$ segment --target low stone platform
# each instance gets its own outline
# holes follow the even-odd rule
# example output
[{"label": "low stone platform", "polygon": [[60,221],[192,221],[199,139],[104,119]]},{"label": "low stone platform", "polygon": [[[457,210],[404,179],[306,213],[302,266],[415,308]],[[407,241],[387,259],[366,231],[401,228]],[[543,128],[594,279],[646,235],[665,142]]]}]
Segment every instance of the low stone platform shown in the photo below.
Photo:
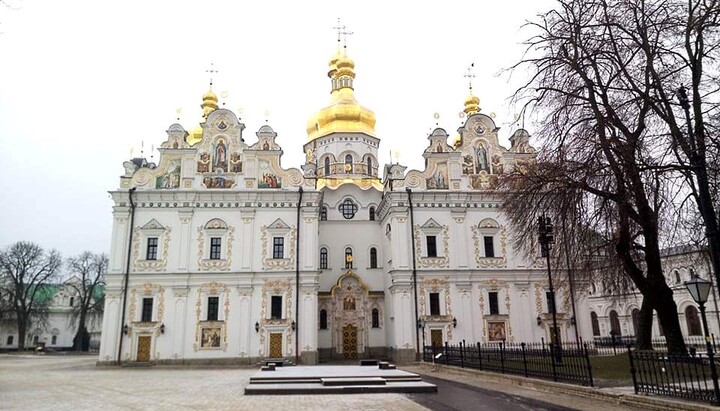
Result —
[{"label": "low stone platform", "polygon": [[418,374],[408,372],[395,369],[381,369],[377,366],[310,366],[278,367],[273,371],[261,371],[251,376],[249,382],[244,391],[245,395],[279,395],[302,394],[345,394],[368,393],[437,393],[437,386],[423,381]]}]

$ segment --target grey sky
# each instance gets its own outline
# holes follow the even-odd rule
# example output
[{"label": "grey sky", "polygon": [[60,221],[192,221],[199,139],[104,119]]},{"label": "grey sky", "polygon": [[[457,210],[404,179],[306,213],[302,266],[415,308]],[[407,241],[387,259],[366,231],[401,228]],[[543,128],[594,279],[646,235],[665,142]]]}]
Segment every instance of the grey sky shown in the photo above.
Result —
[{"label": "grey sky", "polygon": [[496,123],[502,126],[501,143],[507,144],[515,111],[506,101],[514,86],[497,73],[520,58],[523,48],[517,44],[531,34],[520,25],[554,3],[550,1],[366,1],[362,2],[232,1],[149,1],[13,0],[16,11],[0,7],[0,141],[3,147],[0,153],[0,248],[18,240],[30,240],[70,255],[86,250],[108,252],[112,217],[107,191],[116,189],[131,147],[138,156],[142,140],[149,159],[151,147],[165,140],[165,131],[176,119],[176,108],[182,108],[180,123],[189,130],[199,122],[201,97],[208,87],[207,68],[212,61],[217,68],[214,91],[228,91],[224,106],[235,111],[242,106],[247,142],[255,141],[255,133],[265,122],[265,111],[284,151],[283,167],[298,167],[304,158],[301,146],[306,140],[306,119],[329,102],[330,81],[326,76],[328,61],[337,47],[334,27],[339,16],[353,34],[348,41],[348,54],[356,61],[356,98],[377,115],[376,134],[382,139],[380,162],[387,163],[390,151],[400,150],[400,162],[414,168],[422,168],[422,154],[429,131],[436,125],[432,113],[440,113],[439,125],[454,136],[461,121],[458,115],[469,89],[464,73],[471,61],[475,63],[474,89],[484,113],[496,112]]}]

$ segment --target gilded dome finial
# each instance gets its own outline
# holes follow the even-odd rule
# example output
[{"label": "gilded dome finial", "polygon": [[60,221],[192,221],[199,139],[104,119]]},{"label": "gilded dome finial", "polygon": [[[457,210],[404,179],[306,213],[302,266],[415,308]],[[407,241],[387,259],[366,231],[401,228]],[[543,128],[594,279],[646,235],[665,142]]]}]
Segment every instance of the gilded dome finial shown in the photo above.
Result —
[{"label": "gilded dome finial", "polygon": [[479,105],[480,99],[473,95],[473,91],[472,80],[475,76],[473,72],[474,66],[473,62],[468,68],[466,73],[464,77],[468,78],[469,90],[469,94],[464,103],[465,107],[463,111],[469,115],[481,112]]},{"label": "gilded dome finial", "polygon": [[[346,44],[347,36],[353,34],[345,29],[338,19],[338,25],[332,28],[337,29],[338,39],[338,47],[337,52],[330,61],[330,70],[328,74],[332,81],[331,104],[319,111],[308,120],[306,129],[310,140],[336,132],[364,133],[374,137],[375,114],[370,110],[358,104],[354,96],[353,81],[355,77],[355,62],[347,56],[347,49]],[[344,36],[345,42],[344,51],[341,55],[339,45]]]},{"label": "gilded dome finial", "polygon": [[218,99],[216,95],[212,90],[213,82],[212,76],[214,73],[218,73],[218,70],[214,68],[214,63],[210,63],[210,68],[205,72],[210,73],[209,89],[202,97],[203,101],[201,105],[203,112],[203,118],[207,118],[210,113],[218,108]]}]

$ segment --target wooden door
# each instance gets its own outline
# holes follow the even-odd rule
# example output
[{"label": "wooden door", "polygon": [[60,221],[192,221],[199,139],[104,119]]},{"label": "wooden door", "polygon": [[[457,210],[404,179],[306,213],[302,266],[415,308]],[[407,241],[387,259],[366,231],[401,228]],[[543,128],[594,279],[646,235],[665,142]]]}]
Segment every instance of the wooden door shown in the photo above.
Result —
[{"label": "wooden door", "polygon": [[441,329],[432,329],[431,332],[431,343],[433,347],[442,347],[443,345],[443,333]]},{"label": "wooden door", "polygon": [[348,325],[343,328],[343,353],[345,359],[353,359],[357,358],[357,328],[353,325]]},{"label": "wooden door", "polygon": [[150,362],[150,356],[151,342],[152,336],[138,336],[137,362]]},{"label": "wooden door", "polygon": [[270,358],[279,358],[283,357],[282,352],[282,333],[270,333]]}]

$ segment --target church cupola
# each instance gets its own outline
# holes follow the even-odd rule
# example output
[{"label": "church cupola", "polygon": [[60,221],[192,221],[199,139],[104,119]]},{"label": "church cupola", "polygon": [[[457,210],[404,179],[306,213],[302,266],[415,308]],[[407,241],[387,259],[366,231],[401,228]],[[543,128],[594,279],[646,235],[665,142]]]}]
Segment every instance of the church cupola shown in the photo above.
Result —
[{"label": "church cupola", "polygon": [[469,80],[469,93],[468,97],[464,100],[464,108],[463,110],[466,115],[469,116],[473,114],[479,113],[481,110],[479,106],[480,101],[478,97],[473,95],[472,79],[476,76],[471,72],[474,67],[474,63],[473,62],[469,68],[468,66],[468,71],[465,75]]},{"label": "church cupola", "polygon": [[355,98],[353,84],[355,76],[355,63],[347,54],[347,50],[345,46],[342,53],[338,52],[330,59],[328,76],[331,80],[331,104],[314,114],[308,121],[306,127],[309,141],[334,133],[363,133],[370,136],[375,136],[375,129],[376,117],[372,111],[360,105]]}]

